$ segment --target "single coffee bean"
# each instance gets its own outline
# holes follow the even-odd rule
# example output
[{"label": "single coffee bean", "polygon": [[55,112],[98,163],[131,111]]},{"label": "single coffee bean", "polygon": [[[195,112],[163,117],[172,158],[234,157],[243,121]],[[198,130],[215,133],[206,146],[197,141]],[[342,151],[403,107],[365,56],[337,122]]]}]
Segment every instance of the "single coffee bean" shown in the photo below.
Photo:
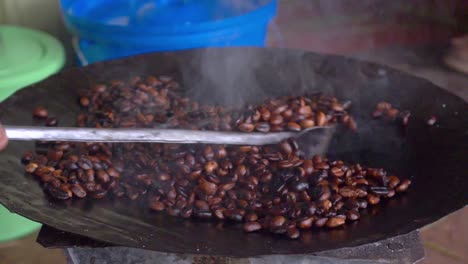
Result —
[{"label": "single coffee bean", "polygon": [[319,218],[315,220],[314,225],[319,228],[323,227],[328,222],[328,218]]},{"label": "single coffee bean", "polygon": [[270,223],[270,226],[273,228],[278,228],[283,226],[286,222],[286,218],[283,216],[277,216],[273,217]]},{"label": "single coffee bean", "polygon": [[58,123],[57,118],[53,117],[50,117],[46,119],[45,125],[49,127],[53,127],[58,125]]},{"label": "single coffee bean", "polygon": [[351,221],[355,221],[359,219],[360,217],[359,211],[357,209],[353,209],[347,212],[347,217],[345,218]]},{"label": "single coffee bean", "polygon": [[287,125],[287,129],[291,131],[295,131],[296,132],[301,131],[302,128],[300,127],[302,126],[297,123],[293,122],[289,122]]},{"label": "single coffee bean", "polygon": [[36,107],[33,112],[34,117],[37,118],[42,119],[46,119],[48,116],[48,112],[46,108],[42,107]]},{"label": "single coffee bean", "polygon": [[88,107],[90,104],[90,99],[88,97],[84,96],[80,98],[80,102],[81,106],[86,107]]},{"label": "single coffee bean", "polygon": [[322,112],[318,112],[317,116],[316,117],[316,122],[317,126],[325,126],[327,122],[327,118],[325,114]]},{"label": "single coffee bean", "polygon": [[78,184],[75,184],[71,186],[71,190],[76,197],[81,198],[82,198],[86,197],[87,193],[86,192],[82,186]]},{"label": "single coffee bean", "polygon": [[245,123],[241,123],[243,124],[240,124],[238,128],[239,128],[240,131],[245,132],[250,132],[254,131],[255,127],[253,124]]},{"label": "single coffee bean", "polygon": [[406,180],[401,181],[401,183],[395,188],[396,192],[405,192],[407,190],[411,183],[411,180],[406,179]]},{"label": "single coffee bean", "polygon": [[368,200],[369,204],[374,205],[379,203],[380,201],[380,197],[378,195],[370,194],[367,197],[367,202]]},{"label": "single coffee bean", "polygon": [[388,188],[389,188],[393,189],[397,187],[400,182],[399,178],[395,176],[389,176],[387,177],[388,181],[388,185],[387,183]]},{"label": "single coffee bean", "polygon": [[299,238],[300,235],[300,231],[296,228],[289,228],[287,231],[287,237],[291,239],[295,239]]},{"label": "single coffee bean", "polygon": [[326,224],[326,226],[330,228],[335,228],[344,225],[345,221],[346,221],[346,217],[344,216],[337,216],[329,219],[328,220]]},{"label": "single coffee bean", "polygon": [[314,219],[313,217],[308,217],[298,222],[298,227],[301,229],[308,229],[312,227]]},{"label": "single coffee bean", "polygon": [[270,125],[268,123],[264,122],[260,123],[257,123],[255,126],[255,130],[261,132],[266,133],[270,131]]},{"label": "single coffee bean", "polygon": [[262,229],[262,227],[260,223],[256,222],[248,222],[243,225],[243,228],[246,233],[247,232],[254,232]]},{"label": "single coffee bean", "polygon": [[378,195],[382,195],[383,196],[388,195],[389,191],[390,190],[385,187],[384,187],[373,186],[371,187],[370,188],[371,193]]}]

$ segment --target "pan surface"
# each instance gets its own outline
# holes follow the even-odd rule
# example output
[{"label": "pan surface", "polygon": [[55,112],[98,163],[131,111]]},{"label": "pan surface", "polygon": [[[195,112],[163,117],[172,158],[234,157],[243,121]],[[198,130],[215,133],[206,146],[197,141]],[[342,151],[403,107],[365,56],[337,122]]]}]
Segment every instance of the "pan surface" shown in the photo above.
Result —
[{"label": "pan surface", "polygon": [[[368,209],[359,221],[336,230],[314,230],[303,232],[300,239],[293,241],[267,233],[245,234],[237,224],[186,220],[148,211],[136,202],[108,199],[98,201],[80,200],[61,202],[49,200],[34,178],[25,174],[19,158],[25,151],[34,149],[34,143],[10,142],[8,149],[0,154],[0,202],[12,211],[55,228],[113,244],[173,253],[202,254],[242,257],[273,254],[304,254],[369,243],[412,231],[465,206],[468,201],[468,105],[461,99],[448,93],[426,81],[383,66],[337,56],[326,56],[308,52],[274,49],[240,48],[223,48],[149,54],[90,65],[86,67],[67,70],[31,87],[21,90],[0,105],[0,120],[7,125],[31,125],[36,123],[31,116],[32,110],[39,105],[48,107],[50,114],[59,118],[61,126],[72,126],[79,109],[76,92],[96,82],[118,79],[124,80],[132,76],[149,74],[174,76],[188,88],[190,95],[204,101],[222,103],[257,102],[269,97],[287,94],[301,94],[307,91],[321,91],[335,94],[341,99],[350,99],[353,103],[351,111],[357,118],[359,129],[357,134],[345,131],[336,136],[329,151],[330,156],[366,165],[386,168],[389,172],[414,180],[408,193]],[[378,101],[389,101],[403,110],[409,110],[413,114],[406,129],[396,124],[373,119],[369,116]],[[437,116],[438,123],[429,127],[424,120],[431,115]]]}]

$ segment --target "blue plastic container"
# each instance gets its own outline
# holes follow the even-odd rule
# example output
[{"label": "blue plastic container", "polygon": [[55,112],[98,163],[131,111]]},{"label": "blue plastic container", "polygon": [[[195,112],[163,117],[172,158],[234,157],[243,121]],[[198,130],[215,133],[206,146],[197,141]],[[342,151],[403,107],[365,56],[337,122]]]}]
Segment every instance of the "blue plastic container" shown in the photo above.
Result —
[{"label": "blue plastic container", "polygon": [[276,14],[277,8],[277,0],[86,0],[61,0],[61,7],[66,25],[75,37],[75,47],[83,63],[88,63],[154,51],[177,50],[204,47],[250,46],[264,46],[269,23]]}]

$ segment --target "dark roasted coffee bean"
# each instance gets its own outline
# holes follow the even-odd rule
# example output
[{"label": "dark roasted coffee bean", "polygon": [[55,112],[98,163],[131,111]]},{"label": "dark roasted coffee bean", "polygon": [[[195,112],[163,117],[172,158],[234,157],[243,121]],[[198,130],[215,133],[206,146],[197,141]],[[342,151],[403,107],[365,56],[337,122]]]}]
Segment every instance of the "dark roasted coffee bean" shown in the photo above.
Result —
[{"label": "dark roasted coffee bean", "polygon": [[335,228],[341,226],[345,223],[346,219],[346,216],[336,216],[331,218],[326,222],[326,226],[330,228]]},{"label": "dark roasted coffee bean", "polygon": [[380,201],[380,197],[378,195],[370,194],[367,196],[367,200],[369,204],[374,205],[379,203]]},{"label": "dark roasted coffee bean", "polygon": [[359,219],[360,217],[359,211],[357,209],[353,209],[347,212],[347,217],[345,218],[351,221],[355,221]]},{"label": "dark roasted coffee bean", "polygon": [[205,164],[205,171],[208,173],[213,173],[218,167],[218,163],[215,161],[209,161],[209,162]]},{"label": "dark roasted coffee bean", "polygon": [[42,107],[36,107],[33,112],[33,116],[36,118],[39,118],[44,119],[48,117],[48,112],[46,108]]},{"label": "dark roasted coffee bean", "polygon": [[411,180],[406,179],[406,180],[401,181],[401,183],[395,188],[396,192],[403,192],[407,190],[411,183]]},{"label": "dark roasted coffee bean", "polygon": [[284,121],[283,117],[280,115],[276,115],[278,114],[271,116],[270,120],[270,124],[275,126],[277,125],[281,125]]},{"label": "dark roasted coffee bean", "polygon": [[262,229],[262,225],[261,227],[260,223],[256,222],[248,222],[243,225],[243,228],[246,233],[247,232],[254,232]]},{"label": "dark roasted coffee bean", "polygon": [[245,216],[245,220],[249,222],[253,222],[258,220],[258,215],[254,213],[250,213]]},{"label": "dark roasted coffee bean", "polygon": [[328,218],[319,218],[315,220],[314,224],[315,226],[320,228],[324,226],[325,226],[326,222],[327,224]]},{"label": "dark roasted coffee bean", "polygon": [[426,121],[427,125],[432,126],[436,124],[437,120],[438,119],[434,116],[430,116]]},{"label": "dark roasted coffee bean", "polygon": [[314,219],[313,217],[308,217],[298,222],[298,227],[302,229],[308,229],[312,227]]},{"label": "dark roasted coffee bean", "polygon": [[241,123],[243,124],[240,124],[238,128],[239,128],[240,131],[245,132],[250,132],[254,131],[255,127],[253,124],[245,123]]},{"label": "dark roasted coffee bean", "polygon": [[71,186],[71,190],[76,197],[81,198],[87,197],[86,196],[86,192],[82,186],[78,184],[75,184]]},{"label": "dark roasted coffee bean", "polygon": [[93,192],[90,194],[92,198],[97,199],[101,199],[105,197],[107,193],[107,191],[105,190],[95,190],[97,191]]},{"label": "dark roasted coffee bean", "polygon": [[385,187],[372,186],[371,188],[370,186],[370,192],[377,195],[382,195],[384,196],[388,194],[390,190]]},{"label": "dark roasted coffee bean", "polygon": [[357,194],[355,190],[349,187],[344,187],[339,190],[340,195],[346,198],[352,198],[357,196]]},{"label": "dark roasted coffee bean", "polygon": [[264,123],[257,123],[255,126],[255,130],[261,132],[266,133],[270,131],[270,127],[269,123],[268,123],[262,122]]},{"label": "dark roasted coffee bean", "polygon": [[387,183],[388,188],[393,189],[397,187],[400,182],[399,178],[395,176],[389,176],[387,177],[388,181],[388,185]]},{"label": "dark roasted coffee bean", "polygon": [[273,228],[278,228],[283,226],[286,222],[286,218],[283,216],[277,216],[273,217],[270,223],[270,226]]},{"label": "dark roasted coffee bean", "polygon": [[289,122],[287,125],[287,129],[291,131],[295,131],[296,132],[301,131],[302,127],[298,123],[294,122]]},{"label": "dark roasted coffee bean", "polygon": [[327,119],[326,115],[322,112],[318,112],[316,118],[316,122],[317,126],[322,126],[326,125],[327,121]]},{"label": "dark roasted coffee bean", "polygon": [[50,117],[46,119],[45,125],[49,127],[53,127],[58,125],[58,123],[57,118],[53,117]]},{"label": "dark roasted coffee bean", "polygon": [[149,205],[152,210],[159,211],[163,211],[165,208],[165,206],[163,202],[159,201],[151,201]]},{"label": "dark roasted coffee bean", "polygon": [[102,170],[98,170],[97,172],[97,176],[98,180],[102,183],[108,183],[110,180],[110,178],[106,171]]},{"label": "dark roasted coffee bean", "polygon": [[300,234],[300,231],[296,228],[290,228],[287,230],[287,234],[288,238],[292,239],[296,239],[299,238]]},{"label": "dark roasted coffee bean", "polygon": [[207,210],[208,211],[199,210],[195,210],[197,211],[194,211],[193,215],[198,218],[204,219],[208,219],[212,218],[213,215],[211,211]]}]

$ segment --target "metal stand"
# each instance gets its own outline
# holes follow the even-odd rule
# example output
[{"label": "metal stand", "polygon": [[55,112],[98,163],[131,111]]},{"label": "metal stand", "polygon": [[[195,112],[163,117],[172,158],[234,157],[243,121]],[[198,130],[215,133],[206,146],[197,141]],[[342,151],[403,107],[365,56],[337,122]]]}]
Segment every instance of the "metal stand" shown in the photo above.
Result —
[{"label": "metal stand", "polygon": [[321,252],[309,255],[272,255],[241,259],[223,257],[201,256],[173,254],[162,253],[140,249],[123,247],[89,248],[79,247],[67,248],[66,253],[69,263],[74,264],[92,264],[137,263],[141,264],[152,263],[170,263],[181,264],[198,263],[196,264],[215,263],[250,264],[303,263],[319,264],[338,263],[405,263],[415,263],[424,257],[424,249],[419,235],[419,231],[415,231],[408,234],[388,239],[374,243],[351,248],[345,248],[329,251]]}]

